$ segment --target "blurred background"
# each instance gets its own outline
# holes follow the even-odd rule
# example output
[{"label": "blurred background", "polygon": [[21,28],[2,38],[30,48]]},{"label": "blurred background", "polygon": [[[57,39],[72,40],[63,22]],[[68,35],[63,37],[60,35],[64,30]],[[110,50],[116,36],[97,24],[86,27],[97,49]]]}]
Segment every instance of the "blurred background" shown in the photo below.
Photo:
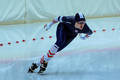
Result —
[{"label": "blurred background", "polygon": [[[119,74],[120,76],[120,62],[119,64],[120,51],[120,0],[50,0],[0,0],[0,80],[46,80],[44,79],[51,80],[63,80],[67,79],[72,80],[76,78],[76,80],[108,80],[106,79],[113,80],[118,80],[120,79]],[[63,50],[61,52],[57,53],[55,57],[50,61],[47,71],[44,73],[47,75],[29,74],[26,73],[28,69],[32,62],[39,61],[42,55],[46,54],[49,48],[55,43],[56,39],[56,31],[57,25],[58,23],[53,25],[51,29],[49,31],[45,31],[43,27],[45,23],[46,24],[48,23],[54,18],[60,16],[73,16],[78,12],[82,12],[85,16],[86,17],[88,26],[92,29],[93,33],[90,38],[82,41],[78,35],[75,40]]]}]

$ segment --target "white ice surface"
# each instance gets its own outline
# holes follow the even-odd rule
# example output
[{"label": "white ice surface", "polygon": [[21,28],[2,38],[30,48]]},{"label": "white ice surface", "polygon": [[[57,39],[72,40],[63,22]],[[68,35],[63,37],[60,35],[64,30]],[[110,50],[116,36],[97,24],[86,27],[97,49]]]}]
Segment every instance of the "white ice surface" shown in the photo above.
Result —
[{"label": "white ice surface", "polygon": [[[67,80],[65,79],[72,80],[120,80],[120,62],[119,64],[120,58],[120,21],[119,23],[120,19],[119,17],[117,18],[110,18],[98,19],[88,20],[87,22],[90,27],[92,30],[96,30],[97,32],[93,34],[90,38],[86,40],[81,40],[78,35],[73,42],[62,51],[56,54],[56,56],[49,62],[48,67],[46,71],[43,75],[40,75],[36,73],[32,74],[28,74],[27,72],[28,68],[31,64],[31,63],[39,60],[43,54],[39,54],[42,53],[44,53],[45,54],[49,48],[55,41],[55,29],[56,31],[55,25],[47,32],[49,33],[43,32],[40,33],[46,36],[52,35],[53,37],[51,40],[47,39],[42,42],[43,43],[36,41],[36,44],[33,44],[32,47],[30,46],[26,48],[30,49],[34,49],[29,53],[34,53],[34,50],[39,50],[35,52],[38,54],[33,54],[29,56],[24,54],[24,57],[20,55],[14,55],[14,54],[9,57],[8,55],[6,59],[0,61],[0,80]],[[16,57],[17,56],[21,56],[21,58],[17,59],[10,59],[12,56]],[[44,24],[42,23],[39,23],[35,24],[31,24],[31,26],[42,25]],[[107,30],[106,32],[102,32],[102,30],[103,28]],[[112,31],[112,28],[115,28],[115,31]],[[4,54],[1,54],[1,56],[4,56]],[[22,47],[26,47],[26,45],[25,45]],[[41,46],[45,45],[44,46],[44,47]],[[37,49],[41,48],[40,49],[40,50]],[[15,50],[20,50],[18,49],[17,49]],[[41,44],[43,45],[38,45]],[[3,50],[6,48],[2,49]]]}]

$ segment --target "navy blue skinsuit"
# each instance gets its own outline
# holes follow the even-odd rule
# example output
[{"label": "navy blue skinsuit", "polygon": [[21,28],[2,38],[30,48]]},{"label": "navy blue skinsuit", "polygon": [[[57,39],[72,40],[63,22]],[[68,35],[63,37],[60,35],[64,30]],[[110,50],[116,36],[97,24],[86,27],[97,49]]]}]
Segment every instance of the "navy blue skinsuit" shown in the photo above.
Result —
[{"label": "navy blue skinsuit", "polygon": [[[84,28],[81,30],[80,30],[76,28],[75,28],[74,24],[75,26],[75,17],[73,16],[63,16],[62,18],[62,22],[59,23],[57,27],[56,35],[57,39],[56,43],[55,43],[59,48],[57,52],[58,52],[64,48],[76,37],[78,33],[84,33],[90,35],[93,33],[91,29],[90,29],[86,23],[85,24]],[[59,21],[60,17],[59,15],[58,19]]]}]

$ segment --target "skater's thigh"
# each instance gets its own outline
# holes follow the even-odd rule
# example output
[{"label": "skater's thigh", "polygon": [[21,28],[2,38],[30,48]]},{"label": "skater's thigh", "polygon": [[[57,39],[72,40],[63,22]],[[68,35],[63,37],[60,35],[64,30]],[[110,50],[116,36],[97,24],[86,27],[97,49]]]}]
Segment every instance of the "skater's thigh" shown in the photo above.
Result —
[{"label": "skater's thigh", "polygon": [[57,40],[56,43],[57,46],[62,47],[65,43],[67,38],[65,29],[63,24],[61,23],[59,23],[57,28],[56,35]]},{"label": "skater's thigh", "polygon": [[55,44],[59,47],[58,51],[59,51],[66,47],[76,36],[77,35],[73,36],[68,36],[69,33],[69,35],[73,33],[68,32],[68,30],[66,30],[65,25],[61,23],[59,24],[58,25],[56,33],[57,40]]},{"label": "skater's thigh", "polygon": [[63,45],[58,49],[58,52],[65,48],[76,36],[67,37],[69,36],[65,37],[67,38]]}]

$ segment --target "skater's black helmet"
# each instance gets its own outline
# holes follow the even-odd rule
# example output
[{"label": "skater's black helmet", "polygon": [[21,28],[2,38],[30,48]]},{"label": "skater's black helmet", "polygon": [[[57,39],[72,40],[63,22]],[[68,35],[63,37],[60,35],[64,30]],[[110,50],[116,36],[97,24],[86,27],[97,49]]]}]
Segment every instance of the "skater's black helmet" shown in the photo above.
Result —
[{"label": "skater's black helmet", "polygon": [[76,22],[81,21],[86,21],[85,16],[84,17],[83,13],[76,13],[75,16],[75,20]]}]

